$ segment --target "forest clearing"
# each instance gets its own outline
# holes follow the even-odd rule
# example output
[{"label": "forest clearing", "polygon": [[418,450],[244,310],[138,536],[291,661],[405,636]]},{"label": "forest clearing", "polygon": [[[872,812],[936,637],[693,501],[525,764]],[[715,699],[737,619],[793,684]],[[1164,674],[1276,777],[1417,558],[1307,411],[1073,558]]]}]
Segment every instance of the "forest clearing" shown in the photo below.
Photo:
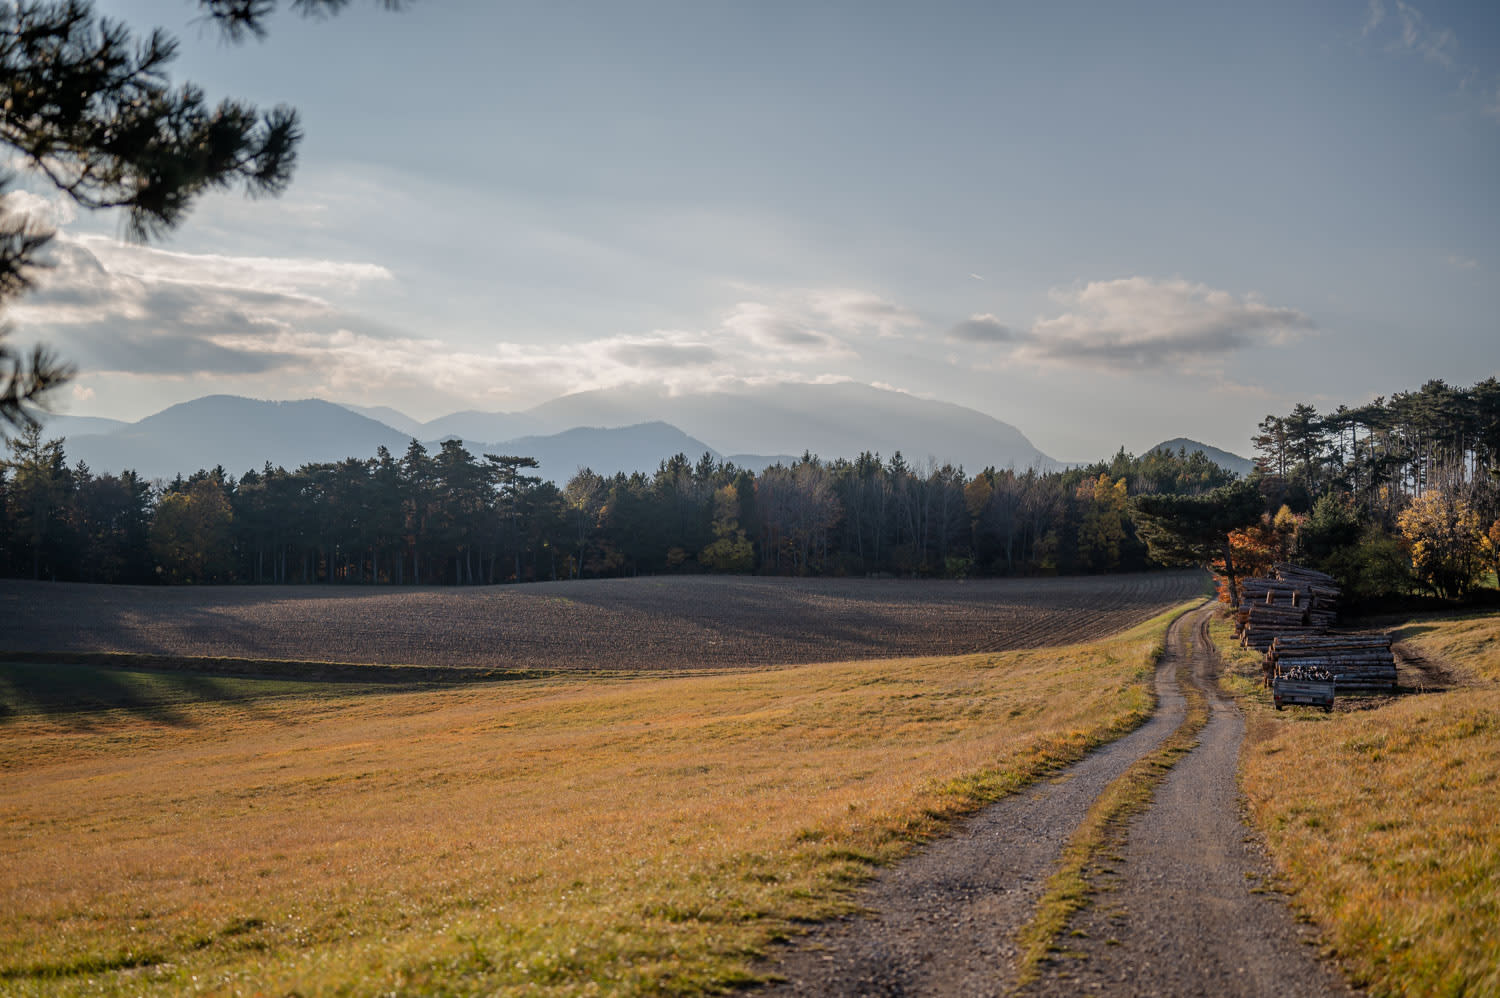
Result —
[{"label": "forest clearing", "polygon": [[13,873],[0,890],[0,980],[9,994],[133,994],[145,990],[220,993],[646,993],[702,991],[746,979],[754,956],[803,921],[850,910],[852,886],[943,828],[947,820],[1006,794],[1137,725],[1152,711],[1151,678],[1168,614],[1094,643],[971,655],[844,662],[682,676],[559,676],[403,692],[365,686],[110,670],[122,706],[73,712],[53,699],[46,711],[15,702],[17,686],[37,686],[39,671],[66,689],[70,665],[0,664],[9,714],[0,728],[0,865]]},{"label": "forest clearing", "polygon": [[672,576],[482,587],[399,589],[353,586],[265,586],[153,587],[42,584],[0,580],[0,618],[27,623],[0,633],[0,652],[93,652],[522,670],[675,670],[985,652],[1089,641],[1111,635],[1205,591],[1206,575],[1191,570],[1090,577],[973,580],[815,579],[709,576]]},{"label": "forest clearing", "polygon": [[1487,995],[1500,993],[1500,955],[1492,930],[1500,921],[1500,834],[1493,819],[1500,810],[1500,614],[1416,617],[1393,628],[1402,654],[1401,696],[1341,696],[1332,715],[1305,708],[1277,714],[1261,681],[1261,657],[1233,646],[1226,623],[1215,628],[1226,665],[1223,680],[1247,712],[1247,732],[1241,759],[1242,783],[1252,818],[1264,836],[1296,907],[1320,926],[1351,981],[1374,995]]}]

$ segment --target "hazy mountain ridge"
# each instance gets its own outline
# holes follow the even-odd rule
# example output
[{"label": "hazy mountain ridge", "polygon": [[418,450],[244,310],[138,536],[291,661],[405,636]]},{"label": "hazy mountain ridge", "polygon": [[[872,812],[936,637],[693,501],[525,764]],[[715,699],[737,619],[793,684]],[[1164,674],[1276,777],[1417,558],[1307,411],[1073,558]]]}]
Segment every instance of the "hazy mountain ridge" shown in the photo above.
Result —
[{"label": "hazy mountain ridge", "polygon": [[[68,462],[84,461],[98,473],[131,469],[149,478],[166,478],[220,465],[236,476],[269,463],[292,469],[304,464],[373,456],[381,445],[399,456],[414,438],[435,452],[444,439],[460,438],[471,453],[499,453],[537,457],[545,476],[563,484],[583,465],[601,473],[654,471],[661,461],[681,452],[696,460],[706,452],[755,471],[808,452],[829,461],[870,451],[887,458],[899,451],[913,466],[948,462],[976,472],[985,466],[1052,469],[1059,466],[1014,427],[974,410],[881,389],[845,383],[830,385],[784,385],[673,396],[651,389],[613,389],[567,395],[520,413],[462,411],[422,423],[393,408],[344,406],[316,399],[274,402],[218,394],[175,405],[133,424],[60,416],[56,435],[66,436]],[[109,432],[75,432],[79,427]]]},{"label": "hazy mountain ridge", "polygon": [[1158,444],[1148,449],[1145,453],[1156,451],[1165,451],[1175,454],[1184,449],[1189,456],[1197,451],[1202,451],[1208,459],[1221,467],[1234,472],[1243,477],[1248,477],[1254,468],[1254,462],[1250,459],[1188,438],[1178,437]]}]

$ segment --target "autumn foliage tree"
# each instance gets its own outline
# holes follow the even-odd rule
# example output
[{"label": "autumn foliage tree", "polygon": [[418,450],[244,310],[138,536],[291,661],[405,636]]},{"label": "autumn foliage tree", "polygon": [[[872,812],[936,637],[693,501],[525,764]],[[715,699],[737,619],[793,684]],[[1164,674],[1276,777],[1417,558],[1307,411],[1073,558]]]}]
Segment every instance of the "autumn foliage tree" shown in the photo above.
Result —
[{"label": "autumn foliage tree", "polygon": [[1462,497],[1452,492],[1435,489],[1413,499],[1398,516],[1398,525],[1410,548],[1413,573],[1417,580],[1437,595],[1446,598],[1459,598],[1475,586],[1484,571],[1483,545],[1485,538],[1478,515]]}]

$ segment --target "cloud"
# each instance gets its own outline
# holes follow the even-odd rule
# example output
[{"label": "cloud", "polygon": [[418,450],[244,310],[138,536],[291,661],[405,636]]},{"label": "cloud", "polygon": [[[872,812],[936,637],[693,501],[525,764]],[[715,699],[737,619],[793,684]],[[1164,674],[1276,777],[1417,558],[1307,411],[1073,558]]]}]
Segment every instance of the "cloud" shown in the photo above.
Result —
[{"label": "cloud", "polygon": [[205,390],[242,392],[267,397],[399,398],[417,404],[451,408],[455,398],[469,404],[522,405],[569,392],[641,383],[676,390],[737,382],[798,381],[843,372],[847,362],[859,359],[852,343],[919,325],[912,311],[873,295],[843,289],[759,292],[699,328],[625,332],[581,341],[501,342],[463,346],[436,336],[412,336],[337,304],[334,297],[372,282],[394,282],[395,276],[379,265],[346,261],[191,254],[123,244],[103,237],[63,235],[54,242],[54,264],[40,288],[11,308],[11,317],[25,335],[42,338],[86,373],[103,394],[115,378],[142,384],[193,381]]},{"label": "cloud", "polygon": [[215,286],[282,294],[307,294],[356,289],[362,284],[374,281],[391,281],[394,275],[386,268],[377,264],[304,258],[240,257],[211,254],[188,254],[122,242],[106,236],[80,235],[70,239],[90,253],[112,274],[144,281]]},{"label": "cloud", "polygon": [[1396,0],[1395,7],[1400,30],[1399,47],[1418,52],[1429,61],[1447,68],[1454,68],[1457,39],[1451,29],[1431,27],[1422,12],[1401,0]]},{"label": "cloud", "polygon": [[822,330],[818,315],[809,309],[759,302],[741,302],[734,306],[721,323],[721,330],[740,347],[786,351],[799,356],[844,354],[848,352],[847,346],[836,337]]},{"label": "cloud", "polygon": [[1479,265],[1477,260],[1470,258],[1464,257],[1458,254],[1450,254],[1445,258],[1448,265],[1456,269],[1466,271],[1473,271],[1478,269]]},{"label": "cloud", "polygon": [[924,324],[923,320],[910,310],[875,296],[856,291],[842,290],[813,293],[810,297],[809,304],[812,313],[834,328],[851,335],[874,335],[885,338],[897,337],[908,331],[921,328]]},{"label": "cloud", "polygon": [[133,246],[102,237],[59,235],[48,250],[53,266],[40,276],[38,289],[8,309],[9,317],[24,334],[42,334],[53,348],[91,373],[179,376],[239,376],[285,369],[299,362],[299,354],[267,347],[293,331],[327,335],[353,325],[374,336],[380,326],[346,314],[310,292],[377,278],[384,268],[294,259],[200,257]]},{"label": "cloud", "polygon": [[0,196],[0,208],[8,215],[23,219],[40,228],[55,229],[74,221],[77,216],[77,209],[71,201],[61,196],[43,196],[24,190],[15,190]]},{"label": "cloud", "polygon": [[613,359],[626,366],[650,369],[700,367],[711,364],[720,358],[719,352],[707,345],[699,343],[679,343],[661,339],[623,342],[613,347],[610,352]]},{"label": "cloud", "polygon": [[1296,309],[1270,306],[1252,296],[1240,296],[1181,279],[1157,280],[1140,276],[1092,283],[1052,293],[1067,310],[1058,316],[1038,319],[1016,349],[1021,357],[1109,368],[1183,367],[1211,360],[1255,344],[1281,344],[1315,328],[1311,319]]},{"label": "cloud", "polygon": [[977,314],[957,324],[948,331],[947,338],[954,342],[985,343],[1013,343],[1025,338],[1023,334],[1001,323],[995,316],[988,314]]}]

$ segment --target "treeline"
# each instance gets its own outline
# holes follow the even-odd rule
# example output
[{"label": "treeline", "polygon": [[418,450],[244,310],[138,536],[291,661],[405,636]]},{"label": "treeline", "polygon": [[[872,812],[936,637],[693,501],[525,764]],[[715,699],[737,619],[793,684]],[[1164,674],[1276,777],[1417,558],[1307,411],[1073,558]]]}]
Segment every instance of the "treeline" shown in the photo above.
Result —
[{"label": "treeline", "polygon": [[1425,591],[1443,597],[1461,597],[1481,584],[1500,564],[1500,381],[1492,377],[1469,388],[1452,387],[1440,380],[1354,408],[1341,405],[1326,414],[1301,403],[1285,416],[1267,415],[1253,439],[1259,484],[1268,506],[1261,519],[1231,536],[1241,562],[1260,567],[1275,558],[1293,557],[1337,575],[1351,594],[1365,598]]},{"label": "treeline", "polygon": [[130,472],[100,475],[66,461],[65,444],[32,430],[9,440],[9,455],[0,471],[0,572],[12,577],[118,583],[472,584],[678,572],[932,576],[1064,574],[1140,570],[1151,564],[1126,500],[1138,493],[1201,494],[1235,477],[1197,453],[1119,454],[1088,467],[1048,473],[987,469],[972,477],[949,465],[915,468],[899,454],[824,461],[811,455],[755,473],[705,455],[696,462],[678,454],[649,475],[579,472],[562,489],[540,478],[530,457],[470,453],[459,440],[446,441],[435,454],[414,441],[399,458],[383,448],[372,458],[247,472],[237,479],[220,467],[155,485]]}]

